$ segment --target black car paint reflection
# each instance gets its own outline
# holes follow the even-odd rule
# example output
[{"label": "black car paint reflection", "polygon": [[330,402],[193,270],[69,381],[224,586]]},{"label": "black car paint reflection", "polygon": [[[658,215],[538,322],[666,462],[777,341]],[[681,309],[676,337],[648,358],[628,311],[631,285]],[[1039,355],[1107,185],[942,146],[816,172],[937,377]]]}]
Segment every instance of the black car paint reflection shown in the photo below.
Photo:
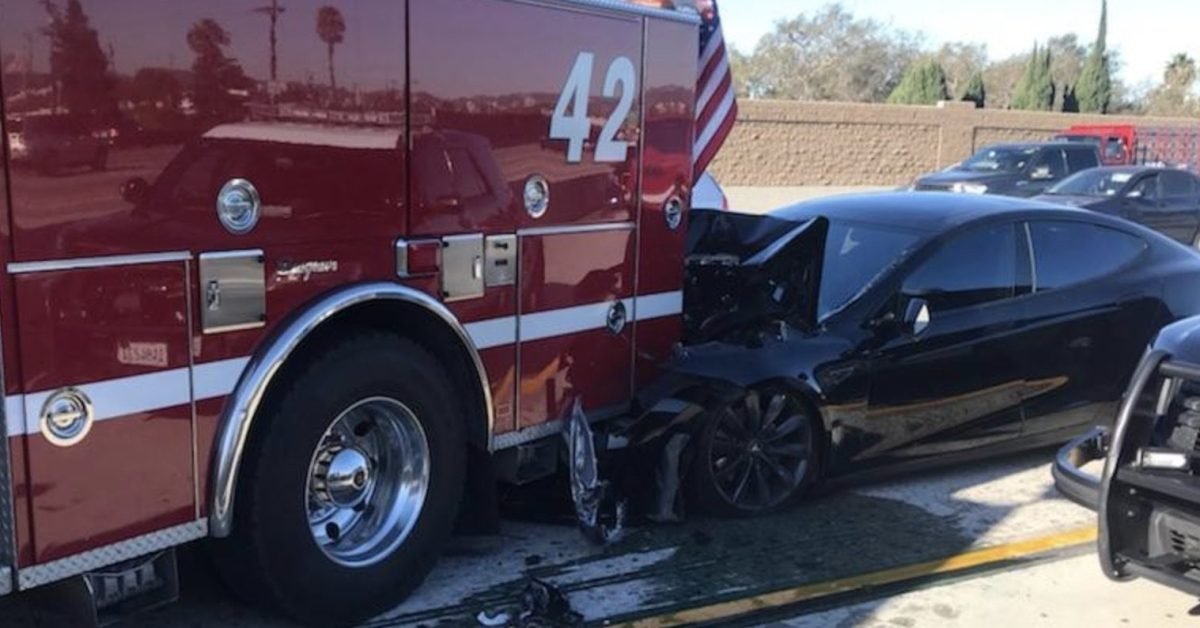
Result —
[{"label": "black car paint reflection", "polygon": [[[795,388],[820,412],[828,446],[821,465],[827,478],[896,463],[920,463],[951,456],[1065,441],[1083,426],[1107,422],[1140,353],[1162,325],[1200,311],[1200,256],[1148,229],[1099,214],[1015,198],[901,193],[841,197],[799,204],[762,217],[695,211],[692,216],[688,290],[685,301],[689,343],[669,368],[675,377],[708,385],[750,388],[771,381]],[[776,255],[794,259],[760,264],[734,287],[714,289],[704,269],[722,254],[746,262],[773,236],[783,243]],[[770,296],[758,302],[723,290],[744,290],[748,286]]]}]

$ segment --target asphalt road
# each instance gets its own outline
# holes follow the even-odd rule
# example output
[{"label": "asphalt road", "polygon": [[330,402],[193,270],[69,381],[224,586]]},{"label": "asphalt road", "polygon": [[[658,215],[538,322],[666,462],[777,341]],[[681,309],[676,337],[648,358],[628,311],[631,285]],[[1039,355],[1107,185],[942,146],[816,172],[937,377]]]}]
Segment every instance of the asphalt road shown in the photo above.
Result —
[{"label": "asphalt road", "polygon": [[[588,621],[599,623],[635,621],[637,626],[679,626],[681,618],[726,618],[737,603],[755,609],[766,604],[753,598],[782,590],[819,590],[831,583],[852,583],[867,574],[904,572],[912,565],[953,563],[954,557],[975,555],[1040,539],[1085,532],[1095,523],[1093,514],[1062,499],[1054,491],[1049,472],[1050,450],[983,463],[976,463],[843,490],[812,499],[790,511],[765,519],[730,521],[695,518],[681,525],[646,525],[629,529],[622,539],[606,547],[591,547],[572,526],[506,519],[500,535],[456,538],[428,582],[406,603],[372,622],[369,626],[475,626],[477,613],[511,608],[531,576],[556,584]],[[989,625],[1004,609],[995,599],[1019,602],[1025,612],[1063,618],[1056,579],[1083,582],[1111,598],[1131,597],[1120,610],[1131,625],[1159,626],[1166,613],[1183,618],[1195,601],[1151,585],[1116,585],[1103,580],[1093,556],[1072,558],[1090,550],[1085,546],[1066,553],[1067,559],[1041,580],[1012,575],[1012,568],[1028,565],[1021,557],[1003,562],[1003,570],[973,574],[964,588],[897,592],[893,598],[867,599],[860,595],[793,610],[784,608],[769,619],[786,626],[883,625],[899,617],[898,626],[915,626],[914,618],[964,619],[935,625]],[[181,602],[137,618],[136,625],[157,628],[263,628],[289,625],[235,601],[191,553],[184,556],[184,593]],[[4,626],[21,626],[22,606],[0,609],[8,618]],[[716,610],[688,616],[688,610],[715,606]],[[878,587],[862,587],[864,595],[880,595]]]}]

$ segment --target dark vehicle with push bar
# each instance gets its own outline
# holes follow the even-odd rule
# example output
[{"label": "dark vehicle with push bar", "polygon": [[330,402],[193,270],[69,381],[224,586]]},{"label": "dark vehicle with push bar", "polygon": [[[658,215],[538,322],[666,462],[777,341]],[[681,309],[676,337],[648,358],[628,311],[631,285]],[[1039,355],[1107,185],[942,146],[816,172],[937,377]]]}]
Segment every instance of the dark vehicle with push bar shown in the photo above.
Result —
[{"label": "dark vehicle with push bar", "polygon": [[[1057,489],[1074,502],[1098,511],[1098,550],[1103,571],[1110,578],[1118,581],[1142,577],[1200,597],[1200,394],[1200,317],[1192,317],[1165,327],[1143,357],[1131,381],[1112,428],[1097,427],[1061,448],[1052,469]],[[1103,472],[1098,478],[1083,467],[1104,460]]]}]

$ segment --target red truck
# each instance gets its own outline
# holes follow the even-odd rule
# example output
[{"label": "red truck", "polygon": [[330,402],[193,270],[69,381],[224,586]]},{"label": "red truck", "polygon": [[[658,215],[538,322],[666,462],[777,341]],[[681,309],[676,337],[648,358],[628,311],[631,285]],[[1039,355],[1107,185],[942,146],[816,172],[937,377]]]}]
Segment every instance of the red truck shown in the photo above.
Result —
[{"label": "red truck", "polygon": [[0,596],[54,584],[85,595],[104,614],[146,594],[171,595],[175,546],[210,537],[219,567],[244,595],[309,623],[331,626],[371,615],[411,592],[431,569],[462,505],[472,503],[476,473],[487,479],[554,463],[564,418],[577,398],[594,418],[622,412],[681,340],[686,213],[692,193],[701,10],[694,3],[611,0],[425,0],[144,2],[140,0],[0,0],[0,45],[6,61],[1,87],[6,122],[53,114],[125,120],[103,169],[63,162],[54,171],[16,166],[18,131],[7,128],[0,191],[0,321],[4,418],[0,425]]},{"label": "red truck", "polygon": [[1181,168],[1200,173],[1200,127],[1182,127],[1124,124],[1111,125],[1076,125],[1056,135],[1054,139],[1093,142],[1099,146],[1103,166],[1150,164]]}]

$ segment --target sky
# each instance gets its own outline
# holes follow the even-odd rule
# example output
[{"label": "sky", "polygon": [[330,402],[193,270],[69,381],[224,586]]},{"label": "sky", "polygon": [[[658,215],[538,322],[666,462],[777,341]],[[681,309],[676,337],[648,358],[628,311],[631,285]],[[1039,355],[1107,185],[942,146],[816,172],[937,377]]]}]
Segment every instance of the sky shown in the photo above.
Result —
[{"label": "sky", "polygon": [[[842,0],[842,4],[858,17],[870,17],[900,29],[924,33],[933,47],[952,41],[980,42],[987,44],[989,56],[995,60],[1030,50],[1035,42],[1068,32],[1078,33],[1082,42],[1091,42],[1096,36],[1100,11],[1100,0]],[[1180,51],[1200,59],[1200,0],[1109,0],[1109,23],[1108,46],[1119,50],[1123,66],[1119,76],[1130,86],[1158,83],[1169,58]],[[813,14],[826,4],[828,0],[724,0],[720,6],[726,38],[743,51],[751,51],[761,36],[771,31],[775,22],[802,13]]]}]

